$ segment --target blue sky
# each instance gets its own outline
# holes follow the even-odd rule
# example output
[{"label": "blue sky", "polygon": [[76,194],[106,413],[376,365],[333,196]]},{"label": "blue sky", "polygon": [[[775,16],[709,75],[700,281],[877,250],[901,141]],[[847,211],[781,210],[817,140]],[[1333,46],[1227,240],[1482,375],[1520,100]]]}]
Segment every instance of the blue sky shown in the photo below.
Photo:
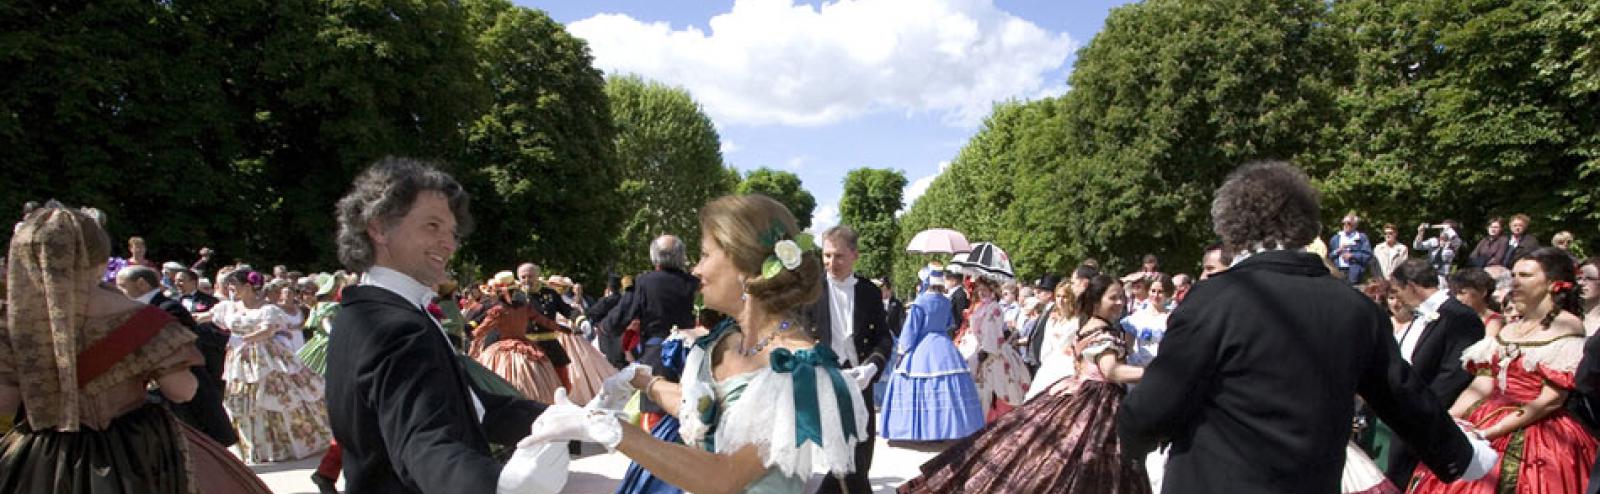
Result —
[{"label": "blue sky", "polygon": [[1100,29],[1110,9],[1127,1],[853,0],[830,2],[798,2],[791,0],[684,1],[574,1],[516,0],[519,4],[544,10],[576,35],[589,41],[596,65],[608,73],[629,72],[688,89],[715,122],[723,142],[723,161],[742,171],[764,166],[796,172],[818,201],[813,227],[824,227],[837,221],[837,204],[846,172],[859,166],[904,170],[908,180],[908,206],[979,127],[993,101],[1029,99],[1063,93],[1075,53]]}]

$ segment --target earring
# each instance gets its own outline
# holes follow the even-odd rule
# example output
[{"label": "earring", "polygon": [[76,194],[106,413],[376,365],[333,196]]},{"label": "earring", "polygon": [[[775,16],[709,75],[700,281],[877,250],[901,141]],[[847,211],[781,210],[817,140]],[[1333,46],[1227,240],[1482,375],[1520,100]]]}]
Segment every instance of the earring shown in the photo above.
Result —
[{"label": "earring", "polygon": [[746,282],[746,278],[743,276],[739,276],[739,281],[741,285],[741,289],[742,293],[740,297],[741,301],[747,301],[749,296],[748,292],[748,288]]}]

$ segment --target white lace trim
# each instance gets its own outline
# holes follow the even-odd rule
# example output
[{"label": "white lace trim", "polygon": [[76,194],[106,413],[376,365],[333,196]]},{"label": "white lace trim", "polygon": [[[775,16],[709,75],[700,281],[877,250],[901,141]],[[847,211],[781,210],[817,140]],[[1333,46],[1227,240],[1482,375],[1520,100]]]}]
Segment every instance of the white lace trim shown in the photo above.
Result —
[{"label": "white lace trim", "polygon": [[697,404],[704,398],[715,399],[714,390],[709,385],[711,381],[710,376],[701,374],[708,372],[706,363],[707,351],[694,345],[686,358],[685,365],[680,377],[681,389],[681,399],[678,417],[680,424],[679,432],[686,444],[702,443],[709,425],[701,421]]},{"label": "white lace trim", "polygon": [[1495,340],[1495,336],[1488,336],[1463,350],[1460,359],[1463,365],[1472,364],[1488,365],[1493,362],[1499,346]]},{"label": "white lace trim", "polygon": [[[856,443],[866,439],[867,414],[859,395],[853,387],[843,390],[849,399],[851,410],[840,411],[832,382],[825,368],[818,367],[809,370],[815,374],[822,431],[822,446],[809,441],[801,445],[796,445],[796,408],[792,375],[763,368],[752,378],[737,401],[722,413],[716,437],[716,450],[720,453],[731,453],[746,445],[756,445],[766,467],[779,469],[783,475],[792,477],[813,474],[854,472],[854,451]],[[842,424],[842,413],[850,413],[854,416],[855,438],[846,440]]]},{"label": "white lace trim", "polygon": [[1531,372],[1536,371],[1538,365],[1543,365],[1557,371],[1570,373],[1575,371],[1582,358],[1584,338],[1579,337],[1564,337],[1546,344],[1535,347],[1522,347],[1522,362],[1524,370]]}]

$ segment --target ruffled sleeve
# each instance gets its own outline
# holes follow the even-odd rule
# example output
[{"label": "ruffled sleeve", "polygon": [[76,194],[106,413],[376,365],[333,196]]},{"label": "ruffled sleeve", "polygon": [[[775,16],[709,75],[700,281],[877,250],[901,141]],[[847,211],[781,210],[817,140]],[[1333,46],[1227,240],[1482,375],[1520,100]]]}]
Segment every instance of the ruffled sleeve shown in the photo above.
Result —
[{"label": "ruffled sleeve", "polygon": [[1571,391],[1575,386],[1575,371],[1582,358],[1582,345],[1585,339],[1575,336],[1560,338],[1540,347],[1527,349],[1522,359],[1524,369],[1537,374],[1548,384],[1554,387]]},{"label": "ruffled sleeve", "polygon": [[1470,346],[1462,351],[1461,362],[1468,373],[1475,376],[1480,375],[1492,376],[1496,373],[1494,362],[1496,358],[1497,343],[1495,337],[1491,335]]},{"label": "ruffled sleeve", "polygon": [[1085,348],[1080,353],[1084,359],[1092,361],[1096,359],[1103,353],[1111,352],[1123,357],[1127,354],[1121,339],[1109,332],[1111,328],[1105,330],[1098,331],[1088,336],[1083,343]]},{"label": "ruffled sleeve", "polygon": [[760,371],[751,380],[736,403],[724,414],[716,434],[716,451],[728,454],[748,445],[757,448],[765,466],[776,469],[786,476],[792,477],[831,473],[840,474],[855,471],[854,453],[855,445],[866,438],[867,413],[859,392],[851,381],[841,375],[829,350],[822,345],[813,349],[793,352],[783,349],[773,351],[773,368]]}]

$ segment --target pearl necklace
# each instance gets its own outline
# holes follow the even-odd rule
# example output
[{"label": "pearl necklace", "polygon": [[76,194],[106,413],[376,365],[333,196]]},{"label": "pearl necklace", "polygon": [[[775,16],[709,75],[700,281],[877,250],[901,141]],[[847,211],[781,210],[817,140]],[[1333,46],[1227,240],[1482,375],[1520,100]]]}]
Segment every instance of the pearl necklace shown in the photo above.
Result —
[{"label": "pearl necklace", "polygon": [[790,321],[785,320],[780,322],[778,329],[760,340],[751,348],[747,350],[741,350],[742,354],[747,357],[753,356],[761,352],[771,341],[777,335],[788,331],[792,325]]}]

